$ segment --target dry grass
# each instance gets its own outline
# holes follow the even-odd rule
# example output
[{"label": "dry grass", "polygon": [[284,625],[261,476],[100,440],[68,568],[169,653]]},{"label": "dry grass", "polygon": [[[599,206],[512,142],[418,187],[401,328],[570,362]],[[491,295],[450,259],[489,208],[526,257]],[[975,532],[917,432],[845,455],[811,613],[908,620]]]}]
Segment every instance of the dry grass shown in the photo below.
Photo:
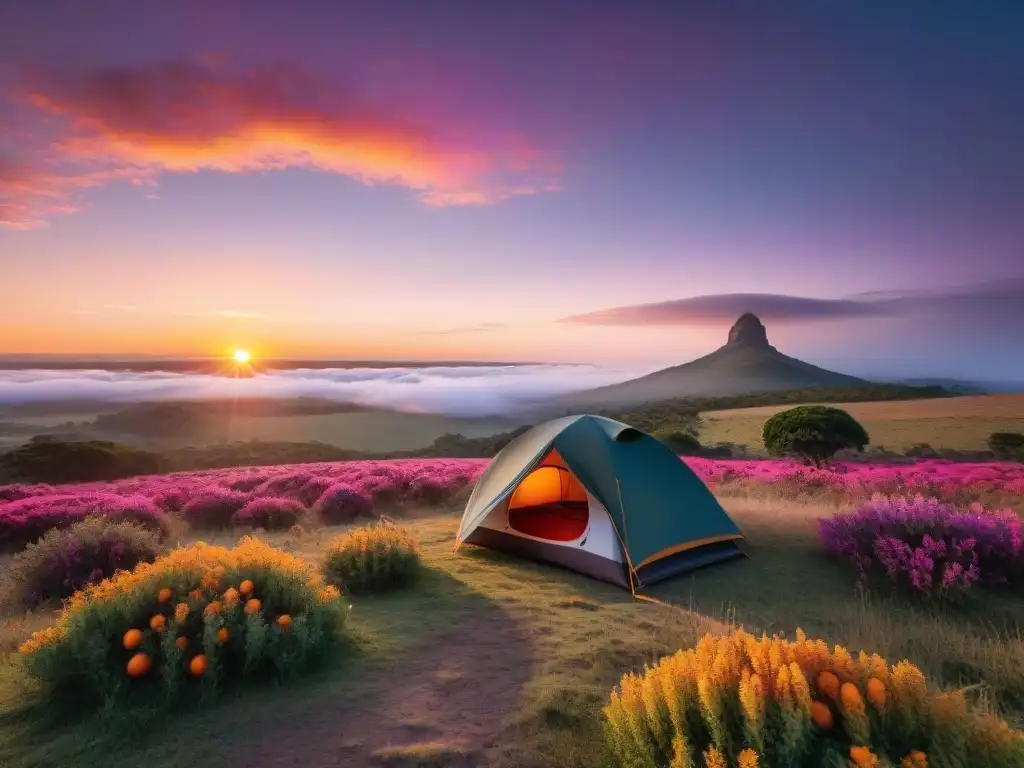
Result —
[{"label": "dry grass", "polygon": [[[864,425],[871,437],[871,445],[899,451],[917,443],[928,443],[934,447],[961,450],[984,450],[988,436],[994,432],[1024,432],[1024,393],[903,401],[837,404]],[[760,407],[709,412],[702,414],[701,440],[706,443],[727,441],[746,445],[756,451],[763,451],[762,432],[764,422],[772,415],[793,406],[765,406]]]},{"label": "dry grass", "polygon": [[[564,571],[469,547],[451,552],[457,520],[452,514],[412,518],[405,522],[421,542],[426,572],[417,588],[385,596],[355,597],[351,621],[361,656],[308,683],[245,696],[208,712],[174,718],[166,728],[131,738],[102,733],[91,719],[39,733],[28,729],[18,707],[18,679],[12,667],[0,667],[0,765],[150,768],[238,764],[329,766],[348,764],[588,768],[604,761],[599,709],[623,673],[696,641],[704,632],[724,632],[739,624],[751,632],[792,632],[798,626],[831,642],[883,653],[893,662],[905,656],[947,686],[970,686],[974,696],[1020,724],[1024,714],[1024,596],[980,594],[964,607],[926,610],[893,596],[866,598],[855,591],[852,575],[825,557],[816,539],[816,519],[839,507],[767,498],[738,497],[723,500],[747,535],[750,558],[723,564],[656,586],[648,594],[670,606],[632,599],[628,592]],[[268,538],[305,557],[318,559],[326,542],[341,529],[333,528],[298,536],[277,533]],[[3,631],[12,638],[30,627],[8,621]],[[346,748],[365,756],[364,762],[346,757]]]}]

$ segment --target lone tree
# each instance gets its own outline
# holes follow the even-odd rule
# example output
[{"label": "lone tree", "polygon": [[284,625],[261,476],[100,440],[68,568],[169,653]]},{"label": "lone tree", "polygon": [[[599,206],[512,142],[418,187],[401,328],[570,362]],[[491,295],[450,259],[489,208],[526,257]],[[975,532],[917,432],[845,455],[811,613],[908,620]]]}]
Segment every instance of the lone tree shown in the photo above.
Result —
[{"label": "lone tree", "polygon": [[839,450],[853,448],[861,451],[869,442],[869,436],[863,427],[845,411],[827,406],[806,405],[779,412],[766,422],[763,429],[763,443],[772,456],[781,456],[795,454],[811,461],[819,468]]}]

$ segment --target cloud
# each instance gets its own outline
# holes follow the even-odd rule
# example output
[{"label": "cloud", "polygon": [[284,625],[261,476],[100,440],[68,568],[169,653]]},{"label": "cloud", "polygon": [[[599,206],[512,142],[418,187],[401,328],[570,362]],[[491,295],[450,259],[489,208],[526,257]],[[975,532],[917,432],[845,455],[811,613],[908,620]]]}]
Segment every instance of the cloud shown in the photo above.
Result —
[{"label": "cloud", "polygon": [[904,316],[929,312],[952,312],[1014,318],[1024,314],[1024,279],[1009,279],[936,290],[891,290],[866,293],[844,298],[827,299],[771,294],[722,294],[701,296],[657,303],[619,307],[566,317],[558,322],[572,324],[632,326],[663,326],[731,322],[744,313],[751,312],[767,322],[797,322],[871,317]]},{"label": "cloud", "polygon": [[23,116],[45,125],[46,147],[18,148],[18,156],[31,157],[32,162],[0,162],[0,223],[16,227],[37,226],[53,211],[49,204],[79,189],[124,179],[151,186],[160,173],[224,172],[238,173],[300,168],[344,175],[368,184],[397,184],[415,191],[427,206],[486,205],[517,196],[558,189],[561,169],[555,159],[519,141],[512,143],[468,134],[456,114],[439,115],[428,123],[409,119],[393,106],[382,108],[334,80],[286,68],[232,69],[209,59],[202,61],[173,61],[141,68],[77,73],[37,72],[16,95]]},{"label": "cloud", "polygon": [[422,330],[413,332],[419,335],[457,335],[487,332],[508,327],[505,323],[489,322],[474,325],[432,330]]},{"label": "cloud", "polygon": [[89,400],[117,403],[130,403],[169,399],[262,398],[314,397],[411,412],[436,412],[465,417],[505,414],[539,399],[623,381],[653,371],[649,368],[550,364],[546,365],[357,369],[296,369],[261,373],[247,379],[201,374],[149,373],[97,370],[0,370],[0,405]]}]

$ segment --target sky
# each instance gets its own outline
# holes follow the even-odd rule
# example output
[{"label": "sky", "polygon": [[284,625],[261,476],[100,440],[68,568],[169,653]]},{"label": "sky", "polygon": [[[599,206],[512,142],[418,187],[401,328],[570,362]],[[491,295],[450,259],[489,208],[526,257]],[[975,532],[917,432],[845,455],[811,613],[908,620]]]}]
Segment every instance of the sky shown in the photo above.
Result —
[{"label": "sky", "polygon": [[811,362],[858,375],[943,376],[1024,380],[1024,44],[1024,6],[1017,2],[681,2],[390,0],[348,2],[0,0],[0,354],[221,355],[241,346],[260,356],[379,359],[556,361],[645,366],[685,362],[723,344],[732,320],[746,310],[760,314],[776,347]]}]

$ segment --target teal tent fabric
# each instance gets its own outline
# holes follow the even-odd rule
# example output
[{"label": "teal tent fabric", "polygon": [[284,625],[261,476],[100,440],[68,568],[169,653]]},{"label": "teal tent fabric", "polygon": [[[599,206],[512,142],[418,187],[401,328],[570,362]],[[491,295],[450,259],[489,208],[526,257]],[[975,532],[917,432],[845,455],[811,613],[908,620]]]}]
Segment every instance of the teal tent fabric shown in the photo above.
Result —
[{"label": "teal tent fabric", "polygon": [[465,509],[457,540],[462,543],[497,504],[501,503],[553,448],[589,493],[605,507],[624,547],[627,559],[637,578],[644,567],[678,554],[690,552],[688,562],[702,561],[694,550],[716,553],[712,560],[740,552],[735,544],[743,535],[698,476],[666,446],[653,437],[616,420],[590,415],[562,417],[533,428],[508,445],[491,463],[478,482]]}]

